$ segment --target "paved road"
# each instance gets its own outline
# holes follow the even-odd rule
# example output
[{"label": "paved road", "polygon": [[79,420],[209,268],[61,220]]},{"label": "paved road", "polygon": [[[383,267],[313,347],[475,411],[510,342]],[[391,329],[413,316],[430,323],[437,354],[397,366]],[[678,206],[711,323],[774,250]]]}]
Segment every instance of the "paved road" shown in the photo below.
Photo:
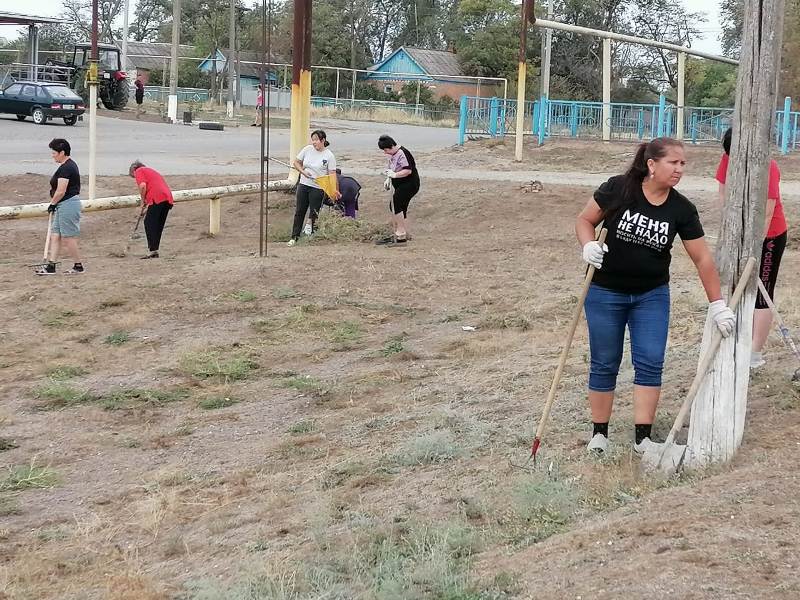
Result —
[{"label": "paved road", "polygon": [[[229,128],[222,132],[200,130],[195,126],[172,125],[124,120],[98,116],[98,146],[97,175],[124,175],[133,159],[156,163],[160,171],[167,175],[208,174],[223,175],[252,174],[259,172],[260,130],[252,127]],[[0,176],[25,173],[52,174],[53,168],[47,145],[53,137],[66,137],[73,146],[73,155],[84,173],[88,176],[88,120],[71,127],[54,122],[39,127],[29,120],[18,123],[13,115],[0,115]],[[338,155],[367,155],[374,151],[378,157],[377,136],[388,133],[422,151],[434,150],[457,143],[457,129],[315,119],[312,123],[325,129]],[[271,131],[271,154],[286,160],[289,148],[289,129]]]}]

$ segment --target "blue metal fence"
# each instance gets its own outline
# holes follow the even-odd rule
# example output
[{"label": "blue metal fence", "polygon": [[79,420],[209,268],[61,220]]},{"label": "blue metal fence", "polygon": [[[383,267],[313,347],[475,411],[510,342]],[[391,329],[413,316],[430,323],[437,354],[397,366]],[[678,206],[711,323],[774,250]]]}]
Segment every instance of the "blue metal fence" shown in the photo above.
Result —
[{"label": "blue metal fence", "polygon": [[[603,102],[551,100],[543,98],[525,103],[525,133],[535,136],[541,146],[548,137],[601,138],[603,133]],[[611,139],[637,141],[663,136],[677,136],[679,110],[662,96],[658,104],[611,103],[610,129]],[[462,96],[460,108],[459,144],[463,144],[466,136],[485,136],[498,137],[515,132],[516,100]],[[683,117],[684,140],[693,144],[717,143],[732,123],[733,109],[716,107],[685,107]],[[784,154],[800,146],[800,112],[791,112],[791,98],[786,98],[784,109],[777,112],[773,140]]]}]

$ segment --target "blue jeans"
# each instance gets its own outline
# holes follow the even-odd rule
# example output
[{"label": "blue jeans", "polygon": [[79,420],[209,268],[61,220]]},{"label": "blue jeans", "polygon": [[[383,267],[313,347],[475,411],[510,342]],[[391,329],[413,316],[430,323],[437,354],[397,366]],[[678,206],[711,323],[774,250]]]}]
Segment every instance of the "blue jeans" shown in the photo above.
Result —
[{"label": "blue jeans", "polygon": [[631,352],[635,373],[634,384],[643,386],[660,387],[662,379],[662,372],[669,326],[670,299],[669,286],[665,285],[641,294],[622,293],[591,284],[584,305],[588,325],[591,361],[589,381],[589,390],[601,392],[614,391],[622,357],[626,324],[630,332]]}]

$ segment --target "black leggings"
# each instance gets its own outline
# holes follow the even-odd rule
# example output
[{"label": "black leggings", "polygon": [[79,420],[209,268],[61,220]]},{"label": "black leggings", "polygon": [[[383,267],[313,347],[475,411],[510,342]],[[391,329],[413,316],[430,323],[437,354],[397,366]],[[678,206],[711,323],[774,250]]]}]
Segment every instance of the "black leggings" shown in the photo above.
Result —
[{"label": "black leggings", "polygon": [[405,178],[409,181],[402,181],[402,183],[397,182],[401,180],[393,180],[394,186],[393,198],[390,204],[390,209],[394,214],[398,214],[402,213],[404,217],[407,217],[408,208],[411,200],[418,192],[420,188],[420,183],[419,179],[413,179]]},{"label": "black leggings", "polygon": [[324,193],[322,189],[315,188],[302,184],[298,184],[296,194],[296,209],[293,224],[291,237],[296,240],[299,239],[305,218],[306,214],[310,209],[310,218],[313,231],[316,227],[316,223],[323,201]]},{"label": "black leggings", "polygon": [[151,252],[156,252],[159,250],[160,242],[167,218],[172,205],[169,202],[165,201],[157,204],[150,205],[147,210],[144,220],[144,226],[148,244],[148,247]]},{"label": "black leggings", "polygon": [[[759,269],[759,276],[766,290],[773,302],[775,301],[775,289],[780,263],[787,241],[787,231],[773,238],[766,238],[763,243],[762,250],[761,261]],[[768,309],[769,306],[762,296],[761,292],[759,291],[756,298],[756,309]]]}]

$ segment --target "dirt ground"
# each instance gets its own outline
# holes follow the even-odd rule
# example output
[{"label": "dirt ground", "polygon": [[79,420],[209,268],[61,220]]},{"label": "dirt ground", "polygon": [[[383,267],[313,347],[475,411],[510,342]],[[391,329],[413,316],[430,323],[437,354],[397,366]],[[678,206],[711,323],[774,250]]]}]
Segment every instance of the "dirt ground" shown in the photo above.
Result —
[{"label": "dirt ground", "polygon": [[[205,202],[179,203],[170,216],[159,261],[142,261],[143,241],[125,259],[109,256],[123,244],[135,220],[135,209],[85,214],[81,242],[87,271],[83,276],[35,278],[27,264],[36,262],[43,248],[43,219],[2,222],[0,373],[0,599],[108,600],[384,599],[498,600],[512,598],[800,598],[799,444],[800,396],[789,380],[797,363],[774,336],[768,344],[768,364],[753,377],[745,442],[732,465],[665,481],[642,475],[630,450],[632,366],[626,357],[611,431],[615,449],[601,462],[585,456],[589,417],[585,402],[588,350],[584,324],[579,327],[536,471],[521,470],[552,376],[583,273],[571,225],[592,189],[563,185],[528,194],[515,183],[438,181],[431,175],[413,205],[413,240],[404,248],[386,248],[361,240],[366,225],[338,241],[283,245],[294,201],[284,193],[271,196],[269,257],[258,259],[258,198],[224,199],[221,235],[208,237],[208,209]],[[701,286],[683,250],[676,247],[673,265],[671,333],[656,437],[663,439],[694,373],[706,306]],[[800,320],[797,247],[791,243],[782,262],[779,306],[792,329]],[[37,201],[46,187],[46,176],[0,177],[3,204]],[[360,218],[376,227],[385,220],[387,198],[377,177],[364,177]],[[457,153],[423,156],[421,170],[461,166],[489,152],[484,141]],[[595,145],[583,168],[621,170],[621,150]],[[98,195],[132,192],[130,178],[99,178]],[[175,189],[236,181],[201,176],[168,178]],[[552,165],[586,156],[586,146],[553,149]],[[716,235],[717,213],[699,202],[708,234]],[[508,148],[495,146],[497,168],[507,164]],[[787,203],[789,223],[800,222],[799,206]]]}]

